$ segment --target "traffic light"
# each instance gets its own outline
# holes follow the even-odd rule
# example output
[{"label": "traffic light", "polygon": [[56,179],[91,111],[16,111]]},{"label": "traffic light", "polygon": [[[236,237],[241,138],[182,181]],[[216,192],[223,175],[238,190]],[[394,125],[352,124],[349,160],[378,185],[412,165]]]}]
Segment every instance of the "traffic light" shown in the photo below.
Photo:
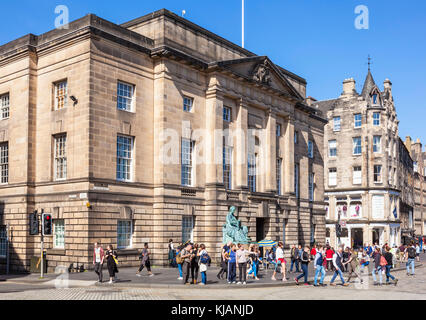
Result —
[{"label": "traffic light", "polygon": [[32,213],[30,213],[30,235],[34,236],[37,235],[38,235],[38,219],[37,210]]},{"label": "traffic light", "polygon": [[48,213],[43,213],[42,216],[42,231],[43,235],[51,235],[52,233],[52,215]]}]

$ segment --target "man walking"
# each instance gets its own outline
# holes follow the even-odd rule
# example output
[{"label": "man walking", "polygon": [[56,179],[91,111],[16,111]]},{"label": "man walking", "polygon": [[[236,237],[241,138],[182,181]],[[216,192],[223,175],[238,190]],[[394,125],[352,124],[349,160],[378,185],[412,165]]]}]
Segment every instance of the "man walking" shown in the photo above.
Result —
[{"label": "man walking", "polygon": [[223,275],[226,274],[226,278],[227,278],[228,272],[228,262],[227,253],[229,252],[231,244],[233,243],[229,242],[222,247],[221,256],[221,268],[218,274],[217,273],[217,277],[219,280],[223,279]]},{"label": "man walking", "polygon": [[296,246],[296,245],[293,244],[290,254],[291,254],[291,264],[289,272],[293,272],[293,265],[297,266],[296,267],[295,273],[299,273],[298,258],[298,250]]},{"label": "man walking", "polygon": [[354,275],[360,279],[361,284],[363,283],[363,279],[360,276],[358,272],[359,268],[359,261],[358,256],[354,249],[351,249],[349,252],[349,257],[347,262],[345,263],[347,264],[349,268],[348,269],[349,273],[347,282],[350,283],[350,281],[353,276]]},{"label": "man walking", "polygon": [[[326,286],[323,282],[326,274],[323,261],[324,261],[324,248],[321,246],[319,246],[317,251],[316,252],[314,262],[315,271],[314,284],[315,287],[322,286]],[[318,277],[321,272],[321,276],[319,286],[317,282],[318,281]]]},{"label": "man walking", "polygon": [[398,281],[394,276],[390,274],[390,271],[393,266],[393,256],[389,247],[386,247],[384,257],[386,259],[387,265],[385,266],[386,268],[386,284],[389,284],[390,282],[389,278],[393,280],[394,281],[394,285],[396,286]]},{"label": "man walking", "polygon": [[337,251],[338,252],[335,252],[333,256],[333,260],[332,260],[335,271],[331,280],[330,284],[331,286],[335,286],[334,282],[337,276],[338,275],[339,275],[343,286],[348,286],[349,284],[344,281],[344,279],[342,271],[343,268],[342,261],[343,260],[342,253],[343,252],[342,247],[339,247]]},{"label": "man walking", "polygon": [[187,281],[189,280],[190,272],[190,258],[192,254],[192,246],[189,242],[186,247],[181,251],[181,257],[183,261],[182,267],[183,273],[183,284],[186,285],[191,284]]},{"label": "man walking", "polygon": [[95,242],[94,245],[93,259],[93,263],[95,267],[95,272],[98,276],[98,282],[101,283],[102,283],[103,277],[103,271],[102,271],[104,259],[104,251],[102,247],[97,244],[99,243]]},{"label": "man walking", "polygon": [[405,252],[406,262],[407,260],[406,265],[407,275],[410,275],[410,271],[409,273],[410,268],[410,266],[412,271],[411,274],[413,277],[415,273],[414,271],[416,254],[416,250],[413,242],[412,241],[410,246],[406,248]]}]

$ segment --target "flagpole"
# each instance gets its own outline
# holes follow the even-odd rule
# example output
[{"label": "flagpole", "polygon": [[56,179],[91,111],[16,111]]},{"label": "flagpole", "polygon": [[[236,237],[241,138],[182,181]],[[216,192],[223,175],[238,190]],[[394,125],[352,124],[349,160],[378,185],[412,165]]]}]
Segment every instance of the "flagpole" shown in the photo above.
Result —
[{"label": "flagpole", "polygon": [[245,42],[244,27],[244,22],[245,24],[244,18],[245,14],[244,13],[244,0],[242,0],[242,48],[246,47],[245,46]]}]

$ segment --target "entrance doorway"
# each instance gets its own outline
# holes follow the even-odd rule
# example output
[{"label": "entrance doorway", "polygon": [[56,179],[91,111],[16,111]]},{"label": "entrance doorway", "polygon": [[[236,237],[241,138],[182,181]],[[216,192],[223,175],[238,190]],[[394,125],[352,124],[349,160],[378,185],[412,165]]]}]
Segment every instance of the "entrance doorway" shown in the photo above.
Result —
[{"label": "entrance doorway", "polygon": [[364,247],[363,246],[363,229],[359,228],[353,228],[355,229],[351,229],[351,235],[352,243],[352,247],[356,249]]},{"label": "entrance doorway", "polygon": [[256,218],[256,242],[258,242],[264,240],[265,234],[265,218]]},{"label": "entrance doorway", "polygon": [[383,231],[385,231],[381,228],[374,228],[372,231],[372,235],[373,245],[377,243],[380,245],[383,245]]}]

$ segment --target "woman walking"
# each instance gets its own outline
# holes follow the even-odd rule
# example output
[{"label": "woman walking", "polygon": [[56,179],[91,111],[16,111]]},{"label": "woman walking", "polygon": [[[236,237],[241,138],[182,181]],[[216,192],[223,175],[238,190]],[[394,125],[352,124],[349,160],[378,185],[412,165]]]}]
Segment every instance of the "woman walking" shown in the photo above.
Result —
[{"label": "woman walking", "polygon": [[347,262],[344,263],[348,266],[348,273],[349,271],[347,282],[350,283],[350,281],[353,276],[354,275],[360,279],[361,284],[363,284],[363,280],[360,276],[358,272],[359,264],[358,255],[353,248],[349,252],[349,257]]},{"label": "woman walking", "polygon": [[199,258],[198,253],[199,249],[198,244],[195,244],[192,250],[191,255],[190,265],[191,271],[191,276],[192,280],[191,283],[196,284],[197,284],[199,268]]},{"label": "woman walking", "polygon": [[[372,271],[372,275],[374,283],[375,286],[380,285],[381,287],[382,283],[382,267],[380,263],[382,255],[381,255],[380,251],[381,251],[379,247],[376,247],[375,251],[373,254],[374,264],[374,268]],[[379,275],[379,283],[377,283],[376,273],[377,274]]]},{"label": "woman walking", "polygon": [[277,270],[278,266],[281,266],[281,272],[283,276],[282,280],[283,282],[287,281],[286,274],[286,261],[284,258],[284,254],[283,243],[281,242],[278,243],[278,247],[276,250],[276,266],[274,270],[274,272],[272,276],[272,280],[277,280],[275,277]]},{"label": "woman walking", "polygon": [[150,252],[148,248],[148,243],[144,243],[144,248],[141,253],[139,259],[141,260],[141,264],[136,274],[136,275],[140,277],[142,275],[140,274],[145,266],[146,268],[150,277],[154,276],[155,275],[151,272],[150,263],[150,257],[149,259]]},{"label": "woman walking", "polygon": [[384,257],[386,259],[387,263],[386,267],[385,265],[386,271],[386,284],[389,284],[391,278],[394,282],[395,287],[396,286],[398,281],[394,276],[390,274],[390,271],[393,266],[393,256],[391,252],[389,247],[386,247]]},{"label": "woman walking", "polygon": [[172,239],[169,240],[168,249],[168,255],[169,265],[173,267],[176,267],[175,257],[176,255],[176,251],[174,247],[174,244]]},{"label": "woman walking", "polygon": [[118,273],[117,260],[117,254],[115,250],[113,250],[113,246],[112,245],[108,245],[107,248],[107,252],[106,250],[105,255],[107,262],[107,266],[109,273],[110,279],[109,284],[112,284],[114,281],[116,273]]},{"label": "woman walking", "polygon": [[201,275],[201,283],[198,285],[206,285],[207,283],[207,266],[209,262],[210,258],[204,244],[201,244],[198,252],[197,255],[199,259],[199,268]]},{"label": "woman walking", "polygon": [[249,252],[246,250],[242,244],[238,244],[238,249],[236,253],[236,259],[238,264],[239,274],[239,280],[237,284],[246,284],[247,272],[247,256]]},{"label": "woman walking", "polygon": [[307,286],[309,285],[308,280],[308,265],[310,261],[310,256],[309,248],[307,247],[305,247],[304,251],[301,253],[300,258],[301,266],[302,270],[302,274],[301,274],[297,277],[294,279],[297,285],[299,284],[299,281],[298,280],[303,277],[304,277],[304,285]]}]

